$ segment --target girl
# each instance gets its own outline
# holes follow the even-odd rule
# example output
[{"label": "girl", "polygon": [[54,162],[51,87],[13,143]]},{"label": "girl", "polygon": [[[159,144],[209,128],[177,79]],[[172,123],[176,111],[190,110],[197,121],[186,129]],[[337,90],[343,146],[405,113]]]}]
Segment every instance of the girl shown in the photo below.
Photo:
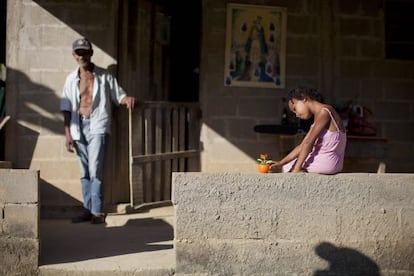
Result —
[{"label": "girl", "polygon": [[314,122],[301,143],[292,150],[289,154],[279,161],[275,161],[271,164],[271,168],[282,167],[282,172],[308,172],[324,174],[334,174],[342,171],[346,142],[346,132],[339,115],[332,106],[322,103],[322,97],[315,89],[303,87],[298,87],[289,91],[288,100],[289,109],[299,118],[303,120],[307,120],[314,117]]}]

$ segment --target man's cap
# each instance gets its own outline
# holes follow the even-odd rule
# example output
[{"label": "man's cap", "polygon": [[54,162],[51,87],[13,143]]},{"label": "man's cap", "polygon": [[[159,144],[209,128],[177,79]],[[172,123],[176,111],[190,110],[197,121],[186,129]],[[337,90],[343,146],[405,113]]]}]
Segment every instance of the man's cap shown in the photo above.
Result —
[{"label": "man's cap", "polygon": [[72,45],[73,52],[80,49],[87,50],[92,50],[92,44],[85,38],[81,38],[76,40],[75,40]]}]

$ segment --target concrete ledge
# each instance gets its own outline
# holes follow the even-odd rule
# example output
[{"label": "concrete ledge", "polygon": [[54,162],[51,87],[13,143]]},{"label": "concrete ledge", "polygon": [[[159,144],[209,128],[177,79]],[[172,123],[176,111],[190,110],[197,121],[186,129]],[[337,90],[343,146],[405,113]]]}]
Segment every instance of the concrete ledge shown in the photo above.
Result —
[{"label": "concrete ledge", "polygon": [[35,171],[20,169],[2,169],[0,172],[0,202],[15,203],[37,203],[39,199],[38,186],[39,172]]},{"label": "concrete ledge", "polygon": [[341,174],[330,176],[314,174],[248,174],[226,173],[173,173],[173,203],[175,207],[175,229],[176,273],[200,273],[224,275],[282,275],[324,273],[331,275],[390,275],[396,273],[400,275],[412,275],[414,271],[414,174]]}]

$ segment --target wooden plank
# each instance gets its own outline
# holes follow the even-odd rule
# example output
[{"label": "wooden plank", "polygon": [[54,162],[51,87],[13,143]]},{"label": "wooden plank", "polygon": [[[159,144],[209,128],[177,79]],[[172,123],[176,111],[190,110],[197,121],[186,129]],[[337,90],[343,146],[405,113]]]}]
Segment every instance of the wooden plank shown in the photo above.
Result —
[{"label": "wooden plank", "polygon": [[154,132],[154,121],[152,109],[148,108],[147,107],[144,111],[144,127],[143,131],[144,139],[144,154],[154,154],[153,150]]},{"label": "wooden plank", "polygon": [[351,135],[347,135],[347,139],[350,140],[355,140],[363,142],[387,142],[387,139],[383,137],[373,136],[361,136]]},{"label": "wooden plank", "polygon": [[[171,121],[172,111],[170,107],[167,107],[164,114],[164,140],[163,142],[164,146],[164,153],[170,153],[171,151],[171,142],[172,138],[171,134],[172,128],[171,126],[172,120]],[[163,161],[163,185],[164,183],[163,191],[163,195],[162,197],[164,200],[171,199],[171,173],[172,175],[171,169],[172,163],[171,159],[168,159]]]},{"label": "wooden plank", "polygon": [[[198,150],[200,141],[199,137],[199,133],[200,123],[199,125],[200,118],[200,114],[198,109],[196,108],[191,108],[188,112],[188,149],[190,150],[194,149]],[[187,161],[187,171],[193,172],[200,171],[201,169],[201,165],[200,156],[194,156],[196,157],[188,158]]]},{"label": "wooden plank", "polygon": [[178,109],[182,107],[190,108],[199,108],[199,104],[198,103],[178,102],[174,102],[154,101],[146,101],[141,103],[140,104],[140,108],[145,109],[151,108],[152,109],[167,108],[171,108]]},{"label": "wooden plank", "polygon": [[181,151],[166,153],[147,155],[133,156],[132,159],[132,164],[134,165],[153,162],[159,160],[176,160],[180,158],[183,158],[194,157],[200,154],[200,150],[189,150],[185,151]]},{"label": "wooden plank", "polygon": [[143,179],[144,183],[144,203],[152,202],[153,200],[153,192],[152,188],[153,184],[152,180],[153,170],[153,163],[144,163],[146,164],[142,164],[144,169]]},{"label": "wooden plank", "polygon": [[[162,123],[163,115],[163,109],[156,109],[155,112],[155,154],[159,154],[162,153],[162,146],[163,138],[162,140],[163,130],[163,121]],[[161,160],[156,160],[153,165],[154,171],[154,179],[153,177],[154,183],[153,190],[154,196],[153,196],[155,201],[161,201],[162,187],[161,180],[162,182],[161,164]]]},{"label": "wooden plank", "polygon": [[[172,112],[172,142],[171,140],[172,146],[172,151],[175,152],[179,152],[179,146],[178,142],[179,134],[179,123],[178,125],[179,119],[179,113],[177,109],[178,108],[174,108]],[[178,160],[174,159],[172,161],[172,166],[171,171],[174,172],[178,172],[178,164],[179,166]]]},{"label": "wooden plank", "polygon": [[142,135],[143,131],[143,118],[142,109],[137,109],[133,110],[129,110],[129,159],[130,197],[130,205],[135,206],[144,203],[144,190],[143,167],[141,164],[133,164],[132,156],[135,154],[143,154],[143,144],[144,144]]},{"label": "wooden plank", "polygon": [[192,108],[188,110],[188,116],[187,114],[188,120],[188,130],[189,128],[188,135],[188,149],[198,149],[199,143],[199,133],[200,123],[199,125],[200,117],[199,110],[194,108]]},{"label": "wooden plank", "polygon": [[[179,111],[179,140],[178,138],[179,146],[179,150],[181,151],[185,151],[186,149],[186,139],[187,141],[186,131],[188,131],[187,126],[187,116],[186,109],[185,107],[181,107]],[[179,171],[185,171],[186,167],[185,158],[179,158]]]},{"label": "wooden plank", "polygon": [[144,194],[143,189],[144,185],[143,170],[143,166],[142,164],[139,164],[131,166],[131,182],[133,183],[131,186],[131,200],[130,204],[131,206],[135,206],[144,203]]},{"label": "wooden plank", "polygon": [[144,109],[138,108],[134,109],[131,113],[131,139],[130,143],[131,147],[131,154],[134,155],[139,155],[144,154],[144,143],[145,145],[144,134],[145,130],[144,129]]},{"label": "wooden plank", "polygon": [[[144,132],[145,136],[145,155],[149,155],[153,154],[154,128],[154,122],[153,113],[151,109],[145,109],[145,128]],[[153,188],[152,176],[153,172],[152,168],[152,164],[145,164],[144,169],[144,194],[145,194],[144,198],[145,202],[150,202],[153,197],[153,193],[152,186]]]},{"label": "wooden plank", "polygon": [[114,151],[115,157],[116,166],[114,166],[115,170],[113,173],[115,180],[111,183],[117,183],[113,189],[116,191],[114,200],[119,199],[113,203],[126,202],[130,199],[129,178],[129,155],[129,150],[128,135],[126,135],[128,132],[129,126],[128,118],[129,114],[129,110],[124,107],[120,107],[117,111],[118,116],[116,130],[117,128],[116,141],[117,146]]},{"label": "wooden plank", "polygon": [[199,170],[200,155],[199,144],[199,105],[197,104],[162,102],[145,102],[139,105],[139,110],[138,114],[132,113],[131,120],[130,130],[132,134],[130,138],[130,144],[133,148],[129,151],[130,157],[130,161],[131,203],[134,207],[143,204],[171,199],[171,175],[173,171],[186,171],[190,170],[195,171]]},{"label": "wooden plank", "polygon": [[132,156],[136,155],[140,155],[144,154],[144,135],[143,137],[144,129],[143,114],[144,110],[138,106],[137,108],[129,112],[129,135],[130,139],[129,144],[129,164],[130,172],[129,170],[130,184],[130,205],[135,206],[144,202],[144,190],[143,167],[141,166],[133,166]]}]

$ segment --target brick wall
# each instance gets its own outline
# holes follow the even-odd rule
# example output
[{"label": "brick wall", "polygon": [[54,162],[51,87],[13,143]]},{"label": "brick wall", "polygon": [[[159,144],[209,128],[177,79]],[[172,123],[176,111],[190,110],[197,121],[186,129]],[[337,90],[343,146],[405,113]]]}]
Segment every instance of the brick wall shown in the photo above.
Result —
[{"label": "brick wall", "polygon": [[0,257],[1,261],[0,272],[1,275],[34,275],[37,270],[39,254],[39,210],[38,183],[39,171],[22,170],[0,169]]}]

